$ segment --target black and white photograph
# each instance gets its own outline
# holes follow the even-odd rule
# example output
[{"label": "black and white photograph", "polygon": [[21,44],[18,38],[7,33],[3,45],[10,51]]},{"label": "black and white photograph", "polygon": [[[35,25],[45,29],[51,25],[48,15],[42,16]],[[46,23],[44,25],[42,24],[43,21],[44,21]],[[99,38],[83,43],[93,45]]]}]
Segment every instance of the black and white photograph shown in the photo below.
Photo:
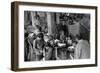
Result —
[{"label": "black and white photograph", "polygon": [[11,50],[12,56],[12,70],[17,70],[15,71],[21,70],[19,71],[30,70],[34,70],[53,69],[65,68],[84,67],[97,66],[97,7],[93,6],[72,5],[62,4],[57,4],[41,3],[21,2],[16,2],[12,3],[12,48],[12,52]]},{"label": "black and white photograph", "polygon": [[90,26],[90,14],[84,13],[70,13],[56,12],[52,12],[34,11],[24,11],[24,61],[41,61],[62,60],[66,60],[83,59],[90,59],[90,49],[91,51],[90,44]]}]

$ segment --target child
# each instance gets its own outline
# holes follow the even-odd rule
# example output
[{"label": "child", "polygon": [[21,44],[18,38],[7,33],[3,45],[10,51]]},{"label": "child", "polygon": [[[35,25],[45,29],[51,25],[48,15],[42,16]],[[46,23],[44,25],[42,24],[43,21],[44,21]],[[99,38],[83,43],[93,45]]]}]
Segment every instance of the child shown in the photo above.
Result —
[{"label": "child", "polygon": [[61,31],[60,36],[60,41],[63,43],[65,43],[65,38],[64,31]]},{"label": "child", "polygon": [[52,55],[51,59],[54,60],[55,60],[55,45],[56,47],[55,43],[54,38],[52,35],[49,35],[49,40],[51,50],[52,48],[52,53],[51,51]]},{"label": "child", "polygon": [[67,38],[67,42],[68,46],[71,46],[72,44],[72,38],[70,34]]},{"label": "child", "polygon": [[53,49],[49,42],[47,42],[45,46],[45,60],[52,60],[52,57]]},{"label": "child", "polygon": [[72,46],[70,46],[68,47],[68,51],[69,55],[68,53],[69,59],[74,59],[74,51],[76,47],[77,43],[76,41],[73,41]]},{"label": "child", "polygon": [[43,38],[43,34],[41,33],[40,33],[36,36],[38,37],[34,40],[33,45],[33,47],[35,51],[36,57],[36,61],[38,61],[42,60],[43,56],[43,51],[45,43]]},{"label": "child", "polygon": [[67,53],[65,49],[58,49],[56,46],[55,50],[55,54],[56,60],[66,60],[67,58]]}]

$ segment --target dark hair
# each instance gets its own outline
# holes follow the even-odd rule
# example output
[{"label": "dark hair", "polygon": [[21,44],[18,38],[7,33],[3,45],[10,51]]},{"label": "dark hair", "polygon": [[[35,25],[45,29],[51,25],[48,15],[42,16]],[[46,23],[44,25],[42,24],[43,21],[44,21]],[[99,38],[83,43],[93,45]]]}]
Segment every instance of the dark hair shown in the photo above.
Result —
[{"label": "dark hair", "polygon": [[50,46],[50,43],[48,41],[45,45],[46,47]]},{"label": "dark hair", "polygon": [[42,31],[42,28],[38,25],[36,25],[36,28],[40,30],[38,31]]},{"label": "dark hair", "polygon": [[29,33],[25,33],[24,36],[27,37],[28,37]]},{"label": "dark hair", "polygon": [[37,19],[41,17],[38,15],[35,16],[36,20]]},{"label": "dark hair", "polygon": [[40,33],[36,36],[43,39],[44,37],[43,33]]},{"label": "dark hair", "polygon": [[80,40],[81,39],[82,39],[81,35],[77,34],[76,37],[77,38]]},{"label": "dark hair", "polygon": [[74,40],[74,41],[71,42],[77,44],[77,43],[78,42]]},{"label": "dark hair", "polygon": [[80,38],[84,40],[88,40],[89,38],[89,34],[87,33],[80,33]]},{"label": "dark hair", "polygon": [[68,38],[69,36],[71,40],[72,39],[72,35],[68,35]]}]

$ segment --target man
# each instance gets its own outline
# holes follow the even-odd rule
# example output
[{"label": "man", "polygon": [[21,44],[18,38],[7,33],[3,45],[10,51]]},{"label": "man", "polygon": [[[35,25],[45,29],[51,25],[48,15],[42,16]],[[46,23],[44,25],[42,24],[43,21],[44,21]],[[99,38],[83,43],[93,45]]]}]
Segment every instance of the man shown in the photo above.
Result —
[{"label": "man", "polygon": [[76,59],[89,59],[90,57],[90,46],[87,40],[86,40],[82,38],[77,35],[76,37],[76,41],[79,43],[76,45],[74,57]]}]

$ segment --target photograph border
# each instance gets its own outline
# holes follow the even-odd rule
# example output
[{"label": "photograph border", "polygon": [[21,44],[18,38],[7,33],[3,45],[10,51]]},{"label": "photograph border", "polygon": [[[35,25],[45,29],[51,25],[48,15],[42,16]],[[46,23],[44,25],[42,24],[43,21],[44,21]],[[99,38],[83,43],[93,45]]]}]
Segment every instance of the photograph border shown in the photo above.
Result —
[{"label": "photograph border", "polygon": [[[97,6],[90,6],[80,5],[76,5],[62,4],[57,4],[47,3],[43,3],[29,2],[23,2],[15,1],[11,3],[11,70],[16,71],[21,71],[36,70],[42,70],[53,69],[68,68],[75,68],[79,67],[77,68],[82,67],[90,67],[97,66]],[[91,64],[77,65],[70,65],[58,66],[46,67],[42,67],[28,68],[19,68],[19,61],[18,63],[19,59],[18,61],[19,57],[18,59],[19,52],[18,52],[19,50],[18,46],[20,45],[18,45],[19,39],[18,35],[19,37],[19,29],[18,31],[19,27],[19,22],[18,17],[19,19],[19,12],[18,14],[19,10],[19,5],[25,5],[29,6],[29,5],[33,6],[33,5],[37,6],[41,6],[54,7],[60,7],[67,8],[65,7],[74,8],[91,9],[94,9],[95,11],[95,64]]]}]

